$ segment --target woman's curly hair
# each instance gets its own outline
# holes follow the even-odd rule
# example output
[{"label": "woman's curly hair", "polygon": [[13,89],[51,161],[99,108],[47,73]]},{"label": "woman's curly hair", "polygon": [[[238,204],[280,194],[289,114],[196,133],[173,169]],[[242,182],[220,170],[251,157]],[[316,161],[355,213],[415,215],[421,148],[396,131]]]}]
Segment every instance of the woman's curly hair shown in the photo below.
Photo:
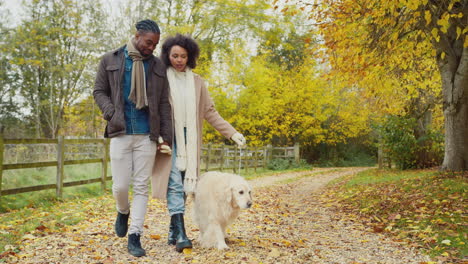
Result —
[{"label": "woman's curly hair", "polygon": [[198,59],[200,52],[199,46],[195,40],[189,36],[184,35],[180,34],[176,34],[175,36],[170,36],[166,38],[163,44],[160,57],[163,62],[167,67],[172,65],[169,58],[170,52],[173,46],[179,46],[183,48],[187,51],[188,56],[187,65],[188,66],[193,69],[196,67],[196,60]]}]

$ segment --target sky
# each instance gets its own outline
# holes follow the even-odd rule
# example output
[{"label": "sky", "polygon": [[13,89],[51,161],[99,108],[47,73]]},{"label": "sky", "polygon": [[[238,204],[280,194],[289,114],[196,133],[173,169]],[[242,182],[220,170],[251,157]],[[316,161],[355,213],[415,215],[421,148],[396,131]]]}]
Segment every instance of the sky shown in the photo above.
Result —
[{"label": "sky", "polygon": [[[0,9],[0,15],[4,20],[5,18],[4,14],[7,9],[10,12],[8,19],[9,18],[6,22],[10,21],[11,25],[15,25],[19,22],[23,15],[22,9],[23,1],[29,2],[32,0],[0,0],[0,2],[3,2],[4,4]],[[131,0],[98,0],[96,1],[100,1],[105,5],[107,5],[109,10],[116,14],[119,7],[123,3]]]},{"label": "sky", "polygon": [[4,5],[0,8],[0,12],[3,19],[5,19],[4,14],[5,10],[9,10],[9,18],[12,18],[6,21],[10,21],[14,26],[20,20],[21,14],[21,6],[22,0],[3,0]]}]

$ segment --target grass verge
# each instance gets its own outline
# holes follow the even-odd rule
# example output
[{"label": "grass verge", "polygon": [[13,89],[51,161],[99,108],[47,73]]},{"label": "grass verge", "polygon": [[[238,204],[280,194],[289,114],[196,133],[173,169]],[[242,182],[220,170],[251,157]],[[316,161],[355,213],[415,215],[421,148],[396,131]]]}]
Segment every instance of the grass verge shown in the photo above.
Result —
[{"label": "grass verge", "polygon": [[468,252],[467,244],[468,222],[466,203],[467,197],[468,180],[467,173],[462,174],[442,173],[432,170],[420,170],[406,171],[373,169],[335,181],[324,196],[329,203],[333,204],[334,208],[343,212],[350,218],[359,218],[374,232],[384,232],[394,235],[396,239],[410,242],[422,248],[431,256],[444,262],[457,262],[467,258]]},{"label": "grass verge", "polygon": [[[9,254],[20,252],[18,242],[29,236],[37,237],[46,235],[50,232],[69,228],[74,225],[79,223],[90,214],[102,212],[102,210],[114,210],[113,200],[108,191],[105,195],[110,197],[102,200],[103,194],[98,196],[89,194],[83,195],[72,194],[73,191],[80,193],[80,190],[86,187],[73,187],[68,190],[69,194],[65,196],[69,198],[61,200],[53,199],[45,199],[27,207],[10,211],[6,213],[0,214],[0,261]],[[100,186],[95,187],[100,189]]]},{"label": "grass verge", "polygon": [[[43,168],[35,168],[8,170],[3,172],[2,181],[2,190],[13,189],[23,187],[37,186],[56,183],[56,167],[45,167]],[[35,207],[46,206],[50,203],[54,203],[57,199],[55,189],[47,190],[8,195],[0,197],[0,213],[2,213],[26,207]],[[68,165],[64,167],[64,182],[70,182],[80,180],[86,180],[100,177],[101,169],[101,164],[94,163],[90,164]],[[99,184],[88,184],[80,186],[64,188],[63,199],[82,198],[91,197],[102,194]],[[106,185],[110,186],[109,181]]]}]

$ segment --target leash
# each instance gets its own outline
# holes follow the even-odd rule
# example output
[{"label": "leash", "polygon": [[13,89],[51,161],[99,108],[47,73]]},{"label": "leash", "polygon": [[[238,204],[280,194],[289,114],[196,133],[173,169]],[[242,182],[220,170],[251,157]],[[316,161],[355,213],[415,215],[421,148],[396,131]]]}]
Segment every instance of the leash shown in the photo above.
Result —
[{"label": "leash", "polygon": [[242,148],[238,146],[239,150],[239,166],[238,175],[241,176],[241,169],[242,153]]}]

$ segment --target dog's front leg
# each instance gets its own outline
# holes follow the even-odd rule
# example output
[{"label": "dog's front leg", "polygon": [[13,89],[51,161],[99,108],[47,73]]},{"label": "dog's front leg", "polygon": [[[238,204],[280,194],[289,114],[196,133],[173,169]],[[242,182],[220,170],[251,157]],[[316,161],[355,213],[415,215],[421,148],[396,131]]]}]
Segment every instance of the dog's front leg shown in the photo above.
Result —
[{"label": "dog's front leg", "polygon": [[225,240],[225,231],[221,226],[217,226],[216,231],[215,229],[216,243],[216,247],[218,250],[222,250],[227,249],[229,248],[226,243]]},{"label": "dog's front leg", "polygon": [[220,227],[222,231],[224,239],[225,240],[226,240],[228,236],[227,231],[227,224],[221,224]]}]

